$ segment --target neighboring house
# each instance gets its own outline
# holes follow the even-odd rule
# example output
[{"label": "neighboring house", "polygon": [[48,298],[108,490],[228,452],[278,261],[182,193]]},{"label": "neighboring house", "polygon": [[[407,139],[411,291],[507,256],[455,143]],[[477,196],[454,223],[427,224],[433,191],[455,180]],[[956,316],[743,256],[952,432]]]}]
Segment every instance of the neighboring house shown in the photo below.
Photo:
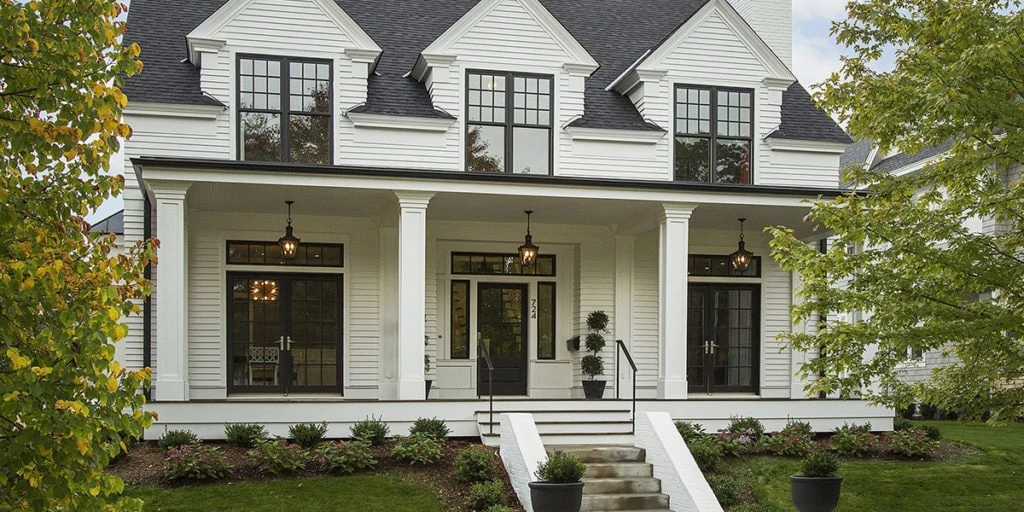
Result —
[{"label": "neighboring house", "polygon": [[[125,236],[130,242],[150,235],[160,238],[155,294],[132,330],[123,352],[126,365],[154,367],[151,408],[161,415],[155,428],[189,427],[204,437],[222,437],[224,422],[263,422],[278,434],[291,422],[327,420],[336,435],[348,434],[347,424],[373,413],[397,424],[428,415],[447,419],[455,436],[475,434],[490,388],[479,345],[489,346],[499,410],[569,410],[597,406],[621,411],[624,402],[583,403],[579,353],[569,350],[568,338],[585,333],[588,313],[602,309],[610,317],[608,340],[621,339],[638,366],[635,392],[641,410],[665,410],[716,428],[734,415],[760,416],[771,429],[791,418],[810,419],[818,428],[868,421],[882,429],[891,413],[859,401],[807,400],[795,372],[807,355],[792,353],[774,340],[793,326],[789,315],[795,279],[769,259],[764,225],[788,225],[810,239],[808,200],[839,193],[838,160],[851,139],[814,104],[791,71],[791,2],[789,0],[133,0],[126,41],[138,41],[146,69],[126,85],[133,136],[126,146]],[[608,398],[630,396],[633,381],[613,342],[603,352]],[[732,271],[728,256],[736,250],[741,223],[754,258],[746,271]],[[518,252],[528,230],[539,249],[534,265],[523,265]],[[278,240],[289,231],[300,239],[297,258],[284,258]],[[425,401],[425,379],[434,382]]]}]

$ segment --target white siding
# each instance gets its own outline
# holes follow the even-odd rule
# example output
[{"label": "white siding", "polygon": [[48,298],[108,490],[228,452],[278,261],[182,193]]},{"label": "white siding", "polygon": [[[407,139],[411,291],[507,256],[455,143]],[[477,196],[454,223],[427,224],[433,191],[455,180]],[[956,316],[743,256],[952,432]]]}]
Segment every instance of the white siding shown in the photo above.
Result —
[{"label": "white siding", "polygon": [[759,169],[755,167],[755,176],[758,184],[765,185],[829,188],[839,188],[839,154],[833,153],[820,153],[774,150],[763,150],[759,161],[761,165]]},{"label": "white siding", "polygon": [[793,44],[792,31],[792,0],[729,0],[729,2],[750,25],[787,66],[792,68],[792,48]]},{"label": "white siding", "polygon": [[570,58],[555,39],[515,0],[504,0],[474,26],[450,46],[450,53],[459,55],[460,59],[473,61],[514,64],[518,67],[559,68]]},{"label": "white siding", "polygon": [[659,283],[658,254],[659,239],[657,230],[637,236],[634,251],[635,255],[632,306],[632,354],[638,367],[637,374],[638,397],[655,397],[659,373]]}]

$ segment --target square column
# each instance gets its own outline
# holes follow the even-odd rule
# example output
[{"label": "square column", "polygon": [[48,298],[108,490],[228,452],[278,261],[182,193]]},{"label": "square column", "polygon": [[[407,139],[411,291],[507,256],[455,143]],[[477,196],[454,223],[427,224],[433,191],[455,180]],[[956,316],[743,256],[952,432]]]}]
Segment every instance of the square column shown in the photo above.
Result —
[{"label": "square column", "polygon": [[660,347],[658,397],[664,399],[687,399],[686,365],[688,284],[689,221],[696,204],[664,203],[664,215],[660,225],[659,264],[659,285]]},{"label": "square column", "polygon": [[395,191],[399,204],[398,253],[398,300],[397,395],[399,400],[425,400],[424,343],[425,332],[426,262],[426,209],[434,193]]},{"label": "square column", "polygon": [[150,183],[155,201],[156,213],[156,236],[160,241],[155,268],[156,323],[155,327],[156,351],[155,399],[161,401],[185,401],[189,400],[187,357],[187,266],[186,193],[191,184],[175,182],[163,184]]}]

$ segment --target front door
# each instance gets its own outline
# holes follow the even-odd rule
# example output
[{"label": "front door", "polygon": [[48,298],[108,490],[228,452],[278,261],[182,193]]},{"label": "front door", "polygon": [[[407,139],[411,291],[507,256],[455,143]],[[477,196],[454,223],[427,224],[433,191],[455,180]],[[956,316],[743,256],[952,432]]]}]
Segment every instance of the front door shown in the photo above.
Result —
[{"label": "front door", "polygon": [[689,288],[687,350],[687,378],[690,392],[757,392],[757,384],[759,353],[759,287],[755,285],[713,285],[691,284]]},{"label": "front door", "polygon": [[[493,395],[527,395],[527,306],[528,284],[479,283],[477,287],[477,338],[487,349],[493,365]],[[485,395],[489,393],[488,369],[483,353],[478,353],[478,395]]]},{"label": "front door", "polygon": [[268,393],[319,392],[341,393],[342,389],[342,317],[341,313],[342,279],[339,275],[271,274],[249,274],[229,273],[228,278],[229,295],[228,310],[228,367],[229,392],[264,392]]}]

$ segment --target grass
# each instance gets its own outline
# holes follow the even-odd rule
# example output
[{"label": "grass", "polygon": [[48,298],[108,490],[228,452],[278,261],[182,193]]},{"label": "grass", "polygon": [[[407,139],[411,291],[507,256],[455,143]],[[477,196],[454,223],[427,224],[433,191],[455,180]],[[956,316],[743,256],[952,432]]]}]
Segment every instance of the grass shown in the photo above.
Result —
[{"label": "grass", "polygon": [[[991,512],[1024,511],[1024,423],[1000,427],[950,422],[921,422],[938,426],[944,439],[969,445],[984,450],[983,454],[950,461],[934,462],[850,461],[844,463],[841,470],[844,481],[838,512],[897,510],[902,512],[949,511]],[[760,503],[780,511],[794,511],[791,503],[788,476],[797,474],[798,460],[773,457],[755,457],[730,463],[730,472],[751,483]]]},{"label": "grass", "polygon": [[207,512],[213,510],[224,512],[276,512],[284,510],[299,510],[307,512],[443,512],[444,508],[435,494],[424,487],[392,477],[374,476],[345,476],[202,485],[187,486],[174,488],[130,487],[127,494],[145,500],[144,512]]}]

